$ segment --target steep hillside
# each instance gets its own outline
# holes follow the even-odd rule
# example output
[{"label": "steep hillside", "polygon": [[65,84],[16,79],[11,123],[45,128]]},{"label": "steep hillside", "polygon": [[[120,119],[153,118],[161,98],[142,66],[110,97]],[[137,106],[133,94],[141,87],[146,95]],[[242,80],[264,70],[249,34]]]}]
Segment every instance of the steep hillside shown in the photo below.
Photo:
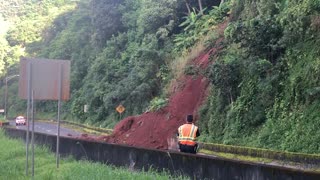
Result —
[{"label": "steep hillside", "polygon": [[320,127],[319,94],[320,80],[319,61],[319,32],[320,2],[311,0],[293,1],[277,1],[273,0],[263,1],[246,0],[235,2],[232,9],[231,20],[224,33],[226,47],[220,55],[218,61],[211,67],[209,76],[213,86],[208,101],[201,111],[201,127],[203,131],[202,141],[258,147],[289,151],[312,153],[320,153],[320,137],[316,130]]},{"label": "steep hillside", "polygon": [[[168,143],[172,138],[176,136],[177,128],[181,125],[185,123],[185,118],[187,114],[194,114],[196,118],[196,122],[199,119],[198,110],[207,95],[207,93],[209,82],[207,78],[202,75],[185,75],[180,77],[175,85],[175,92],[171,95],[167,106],[156,112],[147,112],[141,115],[128,117],[121,121],[115,126],[114,131],[111,137],[101,137],[107,142],[124,144],[143,147],[161,149],[168,149]],[[218,46],[209,50],[193,60],[189,63],[204,70],[210,62],[208,57],[214,56],[219,46]],[[217,42],[221,42],[220,38]]]},{"label": "steep hillside", "polygon": [[197,124],[201,120],[198,113],[200,108],[203,104],[208,95],[209,80],[204,73],[211,63],[212,64],[216,60],[218,52],[222,49],[223,33],[229,21],[225,21],[217,26],[214,30],[219,38],[212,42],[211,48],[203,51],[195,58],[190,60],[186,66],[194,68],[199,73],[192,73],[192,75],[184,74],[177,79],[172,86],[172,93],[169,98],[169,102],[166,106],[155,112],[146,112],[140,115],[128,117],[122,120],[115,126],[113,134],[107,137],[101,137],[98,139],[112,143],[124,144],[149,148],[164,149],[174,148],[175,147],[170,147],[172,142],[176,141],[176,135],[178,127],[186,122],[186,115],[191,114],[195,115],[195,123]]},{"label": "steep hillside", "polygon": [[[63,119],[104,127],[115,128],[113,136],[100,138],[110,142],[164,149],[168,148],[167,140],[174,136],[177,127],[183,123],[186,114],[193,113],[201,130],[200,141],[258,147],[288,151],[311,153],[320,153],[320,134],[316,132],[320,127],[320,58],[319,42],[320,28],[320,2],[316,0],[301,0],[297,1],[281,0],[236,0],[214,1],[210,0],[192,1],[168,0],[89,0],[74,1],[70,0],[8,0],[0,3],[1,7],[20,4],[7,10],[0,19],[0,23],[9,26],[1,31],[0,42],[0,75],[5,85],[5,75],[15,75],[19,68],[17,64],[19,55],[56,59],[71,59],[71,100],[63,104]],[[18,112],[24,112],[26,102],[18,100],[14,95],[17,90],[17,84],[13,79],[9,84],[8,107],[14,115]],[[55,118],[56,102],[37,102],[37,111],[51,118]],[[127,109],[120,118],[115,109],[120,103]],[[196,50],[201,45],[201,56],[194,56],[191,52]],[[89,107],[87,112],[82,111],[85,104]],[[1,85],[0,93],[4,94],[5,88]]]}]

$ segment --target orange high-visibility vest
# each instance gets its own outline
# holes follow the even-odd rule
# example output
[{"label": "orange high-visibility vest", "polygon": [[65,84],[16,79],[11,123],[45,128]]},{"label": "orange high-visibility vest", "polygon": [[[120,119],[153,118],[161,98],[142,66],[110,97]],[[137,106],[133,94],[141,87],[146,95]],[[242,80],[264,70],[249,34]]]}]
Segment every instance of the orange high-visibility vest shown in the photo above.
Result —
[{"label": "orange high-visibility vest", "polygon": [[193,124],[184,124],[178,128],[179,135],[178,139],[180,144],[194,146],[196,143],[196,133],[198,129],[198,127]]}]

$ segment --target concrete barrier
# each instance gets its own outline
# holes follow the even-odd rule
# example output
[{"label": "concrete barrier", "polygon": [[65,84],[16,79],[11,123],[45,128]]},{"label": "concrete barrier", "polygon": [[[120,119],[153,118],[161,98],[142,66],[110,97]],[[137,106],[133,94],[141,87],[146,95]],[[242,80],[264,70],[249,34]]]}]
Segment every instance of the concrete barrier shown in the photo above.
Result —
[{"label": "concrete barrier", "polygon": [[[239,161],[201,155],[186,154],[174,151],[166,151],[150,149],[139,148],[121,145],[93,142],[65,137],[61,137],[60,142],[60,150],[61,156],[67,156],[71,155],[78,160],[82,159],[109,164],[126,167],[139,170],[143,169],[147,170],[151,168],[161,171],[165,169],[174,175],[185,175],[193,179],[236,180],[306,180],[320,180],[320,172],[310,172],[280,167],[276,166],[244,162]],[[39,145],[44,145],[54,152],[56,147],[56,137],[54,136],[40,133],[35,133],[35,143]],[[5,128],[5,134],[8,136],[25,140],[26,132],[22,130],[10,128]]]}]

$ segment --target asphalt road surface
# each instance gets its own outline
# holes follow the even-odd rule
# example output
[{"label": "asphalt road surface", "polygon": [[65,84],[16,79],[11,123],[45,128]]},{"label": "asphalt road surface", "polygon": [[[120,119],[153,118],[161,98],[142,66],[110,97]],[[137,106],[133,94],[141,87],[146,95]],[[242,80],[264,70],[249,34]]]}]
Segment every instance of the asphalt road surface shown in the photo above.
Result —
[{"label": "asphalt road surface", "polygon": [[[34,127],[34,131],[37,132],[53,135],[57,135],[57,122],[45,122],[35,121]],[[64,127],[60,124],[60,136],[70,136],[74,137],[81,136],[82,133],[75,130]],[[22,129],[25,130],[27,129],[27,125],[22,125],[16,126],[15,121],[16,120],[11,120],[9,121],[11,126],[15,126],[17,130],[18,129]],[[32,124],[31,123],[29,129],[31,132],[32,128]]]}]

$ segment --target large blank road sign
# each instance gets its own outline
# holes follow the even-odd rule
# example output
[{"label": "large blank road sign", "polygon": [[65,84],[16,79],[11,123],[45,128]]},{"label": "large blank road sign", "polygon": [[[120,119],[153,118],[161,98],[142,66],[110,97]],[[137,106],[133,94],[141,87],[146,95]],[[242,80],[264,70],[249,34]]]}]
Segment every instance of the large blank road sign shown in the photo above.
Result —
[{"label": "large blank road sign", "polygon": [[[20,60],[20,65],[19,88],[19,94],[20,98],[24,99],[28,99],[28,72],[31,68],[31,86],[34,93],[34,99],[39,100],[59,100],[59,84],[61,80],[61,100],[68,100],[70,97],[70,61],[64,60],[56,60],[33,58],[29,58],[21,57]],[[60,81],[60,76],[62,78]]]}]

